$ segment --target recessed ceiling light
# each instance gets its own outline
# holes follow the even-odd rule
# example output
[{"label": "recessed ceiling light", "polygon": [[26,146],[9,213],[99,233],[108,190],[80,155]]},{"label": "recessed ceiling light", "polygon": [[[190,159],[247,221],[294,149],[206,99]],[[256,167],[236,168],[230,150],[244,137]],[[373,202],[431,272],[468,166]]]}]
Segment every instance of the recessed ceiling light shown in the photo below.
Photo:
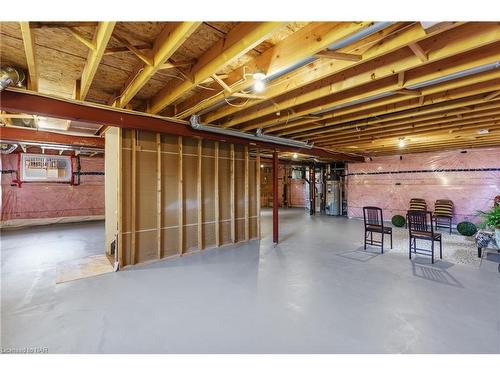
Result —
[{"label": "recessed ceiling light", "polygon": [[478,134],[488,134],[489,132],[489,130],[487,129],[480,129],[478,132]]},{"label": "recessed ceiling light", "polygon": [[298,154],[296,153],[293,154],[293,159],[297,159],[298,158]]}]

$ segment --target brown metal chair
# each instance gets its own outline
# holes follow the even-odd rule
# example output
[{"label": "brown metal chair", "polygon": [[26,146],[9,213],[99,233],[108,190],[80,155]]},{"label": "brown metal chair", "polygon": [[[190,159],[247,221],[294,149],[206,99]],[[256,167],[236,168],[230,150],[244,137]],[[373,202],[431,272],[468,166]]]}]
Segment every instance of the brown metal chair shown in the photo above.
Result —
[{"label": "brown metal chair", "polygon": [[[442,238],[440,233],[434,233],[432,218],[432,212],[428,211],[417,211],[413,210],[407,212],[409,235],[409,260],[412,256],[412,249],[414,254],[427,255],[431,256],[432,263],[434,263],[434,242],[437,241],[440,245],[440,259],[442,259]],[[417,248],[417,239],[431,241],[431,250],[425,249]]]},{"label": "brown metal chair", "polygon": [[[384,250],[384,235],[389,233],[390,237],[391,248],[392,250],[392,228],[384,226],[383,218],[382,209],[377,207],[368,206],[363,208],[364,222],[364,249],[366,250],[367,245],[368,241],[368,233],[370,236],[370,245],[381,245],[381,254]],[[381,233],[381,241],[373,240],[373,233]]]}]

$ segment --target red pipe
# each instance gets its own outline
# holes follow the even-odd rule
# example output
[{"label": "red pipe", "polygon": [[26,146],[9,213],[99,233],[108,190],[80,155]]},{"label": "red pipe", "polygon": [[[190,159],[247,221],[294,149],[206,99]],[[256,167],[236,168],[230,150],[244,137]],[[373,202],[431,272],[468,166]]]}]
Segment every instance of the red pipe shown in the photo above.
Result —
[{"label": "red pipe", "polygon": [[278,223],[279,225],[278,214],[279,201],[278,194],[278,152],[275,150],[273,153],[273,164],[272,162],[273,168],[272,167],[273,172],[272,174],[273,182],[272,186],[273,188],[273,243],[277,244],[279,240],[279,232]]}]

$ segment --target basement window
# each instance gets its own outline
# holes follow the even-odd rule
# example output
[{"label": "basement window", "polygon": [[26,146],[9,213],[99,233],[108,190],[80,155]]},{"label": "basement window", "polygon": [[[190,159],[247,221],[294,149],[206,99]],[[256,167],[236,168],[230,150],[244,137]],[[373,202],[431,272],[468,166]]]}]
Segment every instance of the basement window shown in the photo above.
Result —
[{"label": "basement window", "polygon": [[71,162],[71,157],[67,156],[41,155],[29,154],[21,154],[21,171],[22,181],[31,182],[71,182],[71,173],[72,169]]}]

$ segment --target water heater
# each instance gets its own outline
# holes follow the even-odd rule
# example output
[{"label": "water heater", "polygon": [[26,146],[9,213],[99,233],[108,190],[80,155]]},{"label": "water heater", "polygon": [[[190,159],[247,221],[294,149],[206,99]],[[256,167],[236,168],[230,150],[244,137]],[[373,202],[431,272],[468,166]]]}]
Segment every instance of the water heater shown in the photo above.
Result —
[{"label": "water heater", "polygon": [[340,181],[336,180],[326,180],[325,214],[333,216],[338,216],[342,214],[341,210],[340,201]]}]

